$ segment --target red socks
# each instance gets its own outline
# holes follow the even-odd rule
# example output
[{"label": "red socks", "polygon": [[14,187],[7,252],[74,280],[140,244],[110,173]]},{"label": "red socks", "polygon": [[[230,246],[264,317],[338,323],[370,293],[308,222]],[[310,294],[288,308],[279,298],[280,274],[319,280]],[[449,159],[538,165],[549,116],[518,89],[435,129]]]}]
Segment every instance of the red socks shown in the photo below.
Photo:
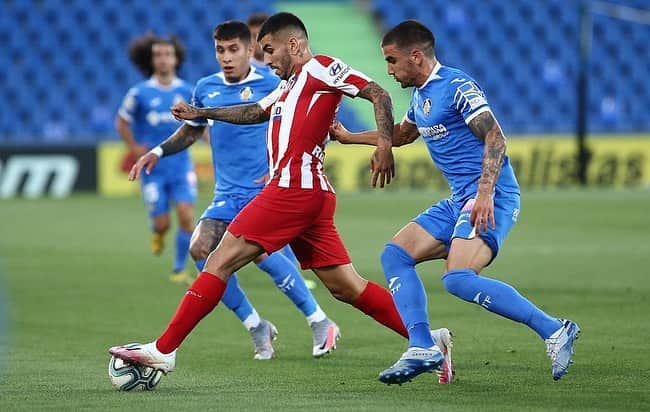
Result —
[{"label": "red socks", "polygon": [[378,322],[396,332],[402,336],[408,339],[408,333],[396,308],[393,299],[388,290],[375,283],[369,281],[367,286],[358,298],[354,301],[352,305],[374,319]]},{"label": "red socks", "polygon": [[217,305],[221,299],[226,288],[226,282],[216,276],[206,272],[201,272],[193,283],[189,288],[182,299],[173,317],[164,333],[160,336],[156,342],[157,349],[164,354],[170,353],[179,347],[182,342],[200,321],[204,317],[212,311]]}]

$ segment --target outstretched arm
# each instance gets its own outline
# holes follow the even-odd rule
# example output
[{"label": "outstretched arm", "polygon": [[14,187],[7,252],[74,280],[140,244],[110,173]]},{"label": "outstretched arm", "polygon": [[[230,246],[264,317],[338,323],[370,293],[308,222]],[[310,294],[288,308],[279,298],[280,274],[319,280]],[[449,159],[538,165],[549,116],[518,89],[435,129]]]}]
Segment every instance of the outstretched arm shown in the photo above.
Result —
[{"label": "outstretched arm", "polygon": [[388,92],[372,80],[361,89],[357,95],[358,96],[372,102],[374,107],[375,118],[377,126],[377,135],[376,144],[377,148],[371,160],[372,180],[373,187],[376,187],[377,181],[379,179],[380,188],[384,188],[384,184],[389,184],[391,180],[395,175],[395,170],[394,161],[392,153],[392,139],[394,124],[392,109],[392,102]]},{"label": "outstretched arm", "polygon": [[478,191],[474,206],[471,215],[470,220],[473,225],[475,224],[479,233],[487,230],[488,224],[493,228],[495,227],[494,208],[492,194],[501,171],[506,150],[506,139],[497,121],[490,111],[485,111],[470,121],[469,126],[473,133],[485,143],[482,166],[482,172],[479,180]]},{"label": "outstretched arm", "polygon": [[[349,132],[340,122],[336,121],[330,128],[330,135],[332,139],[338,141],[343,144],[360,144],[376,146],[378,135],[377,130],[373,130],[356,133]],[[392,139],[392,146],[397,147],[409,144],[413,142],[420,136],[416,125],[404,120],[400,123],[394,125]]]},{"label": "outstretched arm", "polygon": [[128,179],[132,181],[139,177],[143,168],[148,175],[161,157],[176,153],[185,149],[202,137],[206,126],[199,126],[197,127],[184,123],[167,139],[159,145],[139,158],[132,168],[129,174]]},{"label": "outstretched arm", "polygon": [[172,114],[179,120],[192,120],[200,118],[204,118],[237,124],[251,124],[260,123],[268,120],[270,116],[259,104],[255,103],[245,104],[232,106],[222,107],[201,108],[190,105],[184,102],[178,102],[171,107]]}]

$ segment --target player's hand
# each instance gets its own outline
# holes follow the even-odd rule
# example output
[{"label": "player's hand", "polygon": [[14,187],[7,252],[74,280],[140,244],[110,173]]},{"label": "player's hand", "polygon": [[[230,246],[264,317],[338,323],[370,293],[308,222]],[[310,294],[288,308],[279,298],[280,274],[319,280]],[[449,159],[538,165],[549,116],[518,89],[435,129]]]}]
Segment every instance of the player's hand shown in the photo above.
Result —
[{"label": "player's hand", "polygon": [[330,127],[329,132],[330,138],[339,142],[343,144],[347,144],[351,143],[351,134],[338,120],[334,120],[334,121]]},{"label": "player's hand", "polygon": [[149,175],[153,167],[158,163],[159,157],[155,154],[151,152],[147,152],[147,153],[140,157],[133,166],[130,171],[128,177],[128,181],[133,181],[139,178],[142,170],[144,167],[146,175]]},{"label": "player's hand", "polygon": [[138,158],[144,155],[148,151],[146,146],[141,145],[137,144],[135,144],[129,147],[129,149],[130,155],[136,158]]},{"label": "player's hand", "polygon": [[391,180],[395,175],[395,169],[393,156],[391,147],[386,148],[378,147],[373,154],[371,161],[372,183],[372,187],[377,187],[377,181],[379,181],[380,188],[384,188],[385,184],[390,184]]},{"label": "player's hand", "polygon": [[202,117],[199,113],[199,108],[191,105],[185,102],[176,102],[170,109],[170,110],[174,117],[178,120],[193,120]]},{"label": "player's hand", "polygon": [[494,203],[491,195],[486,192],[479,191],[476,197],[470,216],[470,224],[476,228],[477,233],[487,232],[488,228],[495,229],[496,227],[494,212]]}]

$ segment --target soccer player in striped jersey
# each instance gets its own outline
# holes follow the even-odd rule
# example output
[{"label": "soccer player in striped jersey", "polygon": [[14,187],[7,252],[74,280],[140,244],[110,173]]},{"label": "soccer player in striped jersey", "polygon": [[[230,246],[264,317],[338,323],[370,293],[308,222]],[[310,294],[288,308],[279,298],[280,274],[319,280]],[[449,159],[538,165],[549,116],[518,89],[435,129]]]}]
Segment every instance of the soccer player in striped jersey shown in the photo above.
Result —
[{"label": "soccer player in striped jersey", "polygon": [[[395,173],[391,149],[393,123],[391,99],[387,92],[367,77],[336,58],[311,54],[306,28],[299,18],[289,13],[279,13],[271,16],[263,25],[257,37],[264,51],[265,62],[283,81],[277,89],[258,102],[226,107],[201,108],[185,104],[175,104],[171,111],[176,117],[188,120],[207,119],[238,124],[268,123],[267,142],[270,172],[270,180],[264,189],[232,221],[221,242],[208,258],[203,269],[182,300],[168,327],[156,341],[136,347],[116,346],[108,351],[116,357],[150,366],[167,372],[174,368],[176,349],[202,318],[212,311],[221,299],[231,273],[264,253],[271,253],[290,243],[303,269],[311,269],[336,298],[353,306],[404,337],[408,335],[388,290],[361,277],[356,271],[334,225],[336,195],[322,168],[329,129],[343,95],[360,97],[372,102],[381,141],[371,160],[373,186],[388,184]],[[177,152],[185,144],[182,136],[175,135],[153,150],[155,156]],[[145,156],[136,163],[131,173],[134,178],[151,166],[151,156]],[[444,336],[450,344],[448,332],[445,328],[435,333],[442,345]],[[439,367],[444,361],[441,354],[435,361]]]},{"label": "soccer player in striped jersey", "polygon": [[[183,63],[184,47],[175,39],[165,39],[150,35],[146,35],[133,41],[129,49],[129,56],[138,69],[149,78],[135,85],[129,90],[124,98],[115,121],[117,131],[127,146],[131,157],[136,159],[163,141],[178,128],[179,123],[168,111],[168,107],[178,101],[189,101],[191,97],[191,86],[176,76],[177,68]],[[150,242],[152,253],[158,255],[162,253],[164,245],[164,237],[170,226],[169,203],[175,203],[179,226],[175,238],[175,260],[170,278],[174,283],[190,284],[193,279],[185,269],[190,239],[194,226],[194,204],[196,200],[196,177],[188,151],[163,159],[154,172],[143,177],[141,189],[151,222],[152,233]]]},{"label": "soccer player in striped jersey", "polygon": [[[528,326],[545,341],[552,364],[552,379],[560,379],[566,372],[572,359],[574,342],[580,330],[574,322],[549,316],[507,284],[479,274],[496,256],[507,234],[518,219],[520,208],[520,191],[513,169],[506,154],[506,140],[482,90],[473,78],[460,70],[440,64],[434,55],[434,35],[427,27],[414,20],[407,20],[392,28],[384,37],[381,44],[389,74],[404,87],[414,87],[410,107],[402,121],[393,128],[393,145],[398,146],[412,143],[421,135],[432,159],[449,183],[452,196],[430,207],[401,229],[386,246],[381,258],[385,276],[397,307],[409,333],[409,348],[398,361],[380,374],[380,380],[386,383],[402,383],[434,367],[426,360],[436,356],[435,350],[428,349],[434,344],[429,333],[426,292],[414,268],[417,263],[434,259],[447,259],[442,282],[448,292],[468,302],[474,303],[491,312]],[[375,145],[383,144],[382,130],[351,134],[338,123],[331,128],[331,135],[341,142]]]}]

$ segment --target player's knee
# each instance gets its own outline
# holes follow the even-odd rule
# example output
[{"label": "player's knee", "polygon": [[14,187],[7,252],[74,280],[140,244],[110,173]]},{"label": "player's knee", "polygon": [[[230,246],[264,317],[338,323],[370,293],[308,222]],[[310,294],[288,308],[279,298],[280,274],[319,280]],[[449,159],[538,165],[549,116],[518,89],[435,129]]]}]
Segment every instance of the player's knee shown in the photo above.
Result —
[{"label": "player's knee", "polygon": [[381,260],[382,266],[387,277],[390,273],[394,273],[404,266],[415,266],[415,261],[401,246],[391,242],[386,245],[381,255]]},{"label": "player's knee", "polygon": [[473,291],[469,287],[469,281],[472,277],[477,276],[475,273],[470,270],[464,269],[466,270],[452,270],[445,273],[441,278],[444,288],[450,293],[464,300],[469,301],[473,300]]},{"label": "player's knee", "polygon": [[202,241],[199,239],[197,240],[193,239],[190,244],[189,252],[191,256],[194,261],[203,260],[207,258],[210,252],[209,246],[208,246],[207,242]]}]

